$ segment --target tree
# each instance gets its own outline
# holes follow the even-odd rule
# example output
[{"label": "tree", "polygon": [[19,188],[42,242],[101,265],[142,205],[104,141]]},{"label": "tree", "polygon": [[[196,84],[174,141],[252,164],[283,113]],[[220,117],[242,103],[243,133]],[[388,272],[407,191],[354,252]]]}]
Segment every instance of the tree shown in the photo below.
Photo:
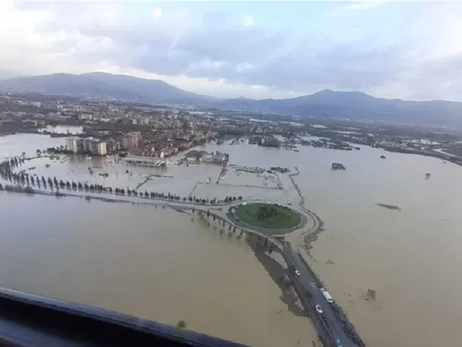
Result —
[{"label": "tree", "polygon": [[147,199],[149,196],[149,194],[146,190],[144,195]]},{"label": "tree", "polygon": [[187,325],[185,321],[184,320],[180,320],[177,324],[176,326],[178,327],[176,328],[185,329]]},{"label": "tree", "polygon": [[242,196],[240,196],[239,195],[238,200],[242,200]]}]

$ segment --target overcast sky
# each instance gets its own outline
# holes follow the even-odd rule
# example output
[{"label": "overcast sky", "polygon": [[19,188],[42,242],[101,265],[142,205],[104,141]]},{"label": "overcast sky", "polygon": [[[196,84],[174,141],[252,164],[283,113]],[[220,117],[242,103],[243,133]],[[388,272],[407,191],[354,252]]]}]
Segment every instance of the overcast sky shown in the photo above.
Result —
[{"label": "overcast sky", "polygon": [[311,93],[327,88],[335,90],[359,90],[379,97],[411,99],[415,100],[434,99],[462,100],[462,2],[406,2],[384,1],[349,2],[153,2],[65,1],[51,2],[0,0],[0,77],[45,74],[58,72],[77,73],[99,71],[160,79],[189,91],[224,97],[282,98]]}]

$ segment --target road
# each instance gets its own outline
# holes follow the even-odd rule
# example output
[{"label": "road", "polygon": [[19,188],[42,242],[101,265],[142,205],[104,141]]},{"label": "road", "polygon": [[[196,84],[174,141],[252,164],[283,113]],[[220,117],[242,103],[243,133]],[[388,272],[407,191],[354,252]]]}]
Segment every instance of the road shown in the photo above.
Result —
[{"label": "road", "polygon": [[[289,243],[279,241],[269,237],[268,240],[274,245],[279,248],[289,267],[289,275],[300,298],[303,304],[313,321],[317,331],[326,346],[338,347],[336,340],[341,340],[341,347],[363,347],[364,343],[360,339],[354,331],[354,327],[338,309],[336,305],[328,303],[319,289],[320,284],[315,275],[297,252],[293,250]],[[89,196],[92,198],[111,201],[128,202],[135,202],[163,206],[167,206],[179,210],[195,210],[214,215],[219,219],[246,231],[248,233],[259,235],[263,238],[268,238],[261,230],[249,230],[248,225],[243,225],[230,213],[232,202],[227,206],[205,206],[179,201],[166,201],[152,200],[148,198],[111,195],[101,193],[85,192],[85,194],[79,194],[66,192],[66,196],[74,196],[78,197]],[[321,306],[323,313],[319,314],[315,309],[316,304]],[[44,192],[40,191],[39,194],[53,195],[53,192]],[[295,268],[301,273],[298,277],[295,273]]]},{"label": "road", "polygon": [[[336,310],[335,304],[328,303],[320,290],[317,279],[314,274],[307,266],[298,253],[294,251],[290,245],[285,243],[283,247],[283,255],[288,263],[290,271],[294,273],[294,268],[300,272],[300,275],[291,274],[292,280],[298,282],[293,284],[298,291],[304,291],[298,295],[305,298],[304,302],[306,302],[312,306],[308,311],[312,313],[311,317],[315,322],[318,332],[328,346],[336,346],[336,340],[338,339],[343,347],[360,347],[364,346],[361,340],[354,337],[345,330],[350,323],[344,319],[341,319],[342,315]],[[315,309],[314,305],[319,305],[322,309],[322,314],[318,313]]]}]

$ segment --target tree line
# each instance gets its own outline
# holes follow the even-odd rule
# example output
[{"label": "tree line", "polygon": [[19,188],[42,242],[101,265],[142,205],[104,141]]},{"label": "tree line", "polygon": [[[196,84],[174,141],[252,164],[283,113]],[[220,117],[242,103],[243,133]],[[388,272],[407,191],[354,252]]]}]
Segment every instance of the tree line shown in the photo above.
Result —
[{"label": "tree line", "polygon": [[[114,188],[105,186],[98,184],[89,184],[85,182],[76,182],[67,180],[65,181],[56,177],[34,176],[22,171],[19,173],[15,173],[14,170],[24,163],[26,159],[19,157],[4,160],[0,165],[0,176],[4,179],[14,184],[24,187],[29,188],[29,192],[33,191],[32,187],[36,187],[40,189],[50,189],[58,194],[60,189],[64,189],[78,191],[106,193],[156,199],[161,199],[175,201],[180,201],[208,205],[215,205],[239,200],[242,200],[242,196],[227,196],[223,199],[212,198],[214,199],[196,197],[196,196],[181,197],[177,194],[158,192],[139,192],[134,189]],[[11,188],[15,186],[6,185],[4,188],[0,183],[0,189]]]}]

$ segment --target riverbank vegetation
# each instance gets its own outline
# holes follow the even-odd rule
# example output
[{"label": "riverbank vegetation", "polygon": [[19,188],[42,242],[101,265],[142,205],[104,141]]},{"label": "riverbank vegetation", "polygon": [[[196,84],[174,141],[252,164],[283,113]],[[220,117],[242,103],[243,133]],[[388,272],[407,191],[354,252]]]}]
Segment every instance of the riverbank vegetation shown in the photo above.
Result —
[{"label": "riverbank vegetation", "polygon": [[251,225],[263,228],[276,229],[290,229],[300,224],[301,220],[301,216],[295,211],[286,207],[275,204],[252,203],[239,205],[236,209],[236,215],[241,221]]}]

